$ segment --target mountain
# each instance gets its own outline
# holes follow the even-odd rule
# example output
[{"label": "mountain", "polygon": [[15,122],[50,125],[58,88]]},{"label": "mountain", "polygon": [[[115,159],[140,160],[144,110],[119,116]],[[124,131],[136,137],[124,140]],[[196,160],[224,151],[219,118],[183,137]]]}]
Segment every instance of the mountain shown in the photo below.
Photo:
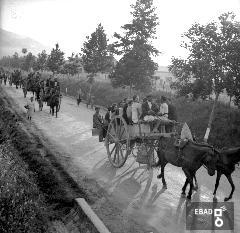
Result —
[{"label": "mountain", "polygon": [[22,48],[27,48],[28,53],[29,52],[31,52],[35,55],[42,51],[42,50],[46,50],[48,52],[52,49],[42,44],[31,38],[16,34],[12,32],[7,31],[1,28],[0,29],[0,57],[9,55],[13,55],[16,52],[21,55]]}]

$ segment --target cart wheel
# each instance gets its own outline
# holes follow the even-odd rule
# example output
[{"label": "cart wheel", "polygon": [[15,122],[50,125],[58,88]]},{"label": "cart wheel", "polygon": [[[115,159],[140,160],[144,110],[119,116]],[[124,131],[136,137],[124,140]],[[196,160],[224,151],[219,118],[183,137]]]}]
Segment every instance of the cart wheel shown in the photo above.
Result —
[{"label": "cart wheel", "polygon": [[123,166],[129,154],[129,136],[128,127],[124,119],[120,116],[115,116],[111,121],[108,127],[107,135],[105,140],[105,144],[107,151],[108,157],[110,162],[114,167],[119,168]]}]

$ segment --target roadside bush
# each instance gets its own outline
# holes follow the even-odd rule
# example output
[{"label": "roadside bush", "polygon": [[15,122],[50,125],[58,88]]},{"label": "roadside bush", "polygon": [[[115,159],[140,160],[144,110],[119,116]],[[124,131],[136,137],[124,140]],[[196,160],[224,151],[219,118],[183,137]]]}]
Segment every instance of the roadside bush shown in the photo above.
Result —
[{"label": "roadside bush", "polygon": [[0,232],[4,232],[8,233],[17,232],[15,233],[22,232],[31,233],[46,232],[47,227],[46,220],[44,213],[45,209],[44,200],[43,196],[40,193],[37,186],[34,182],[34,179],[28,171],[24,164],[11,158],[11,153],[9,149],[9,143],[5,143],[0,146],[1,163],[0,164],[0,176],[1,174],[0,187],[1,190],[0,195]]},{"label": "roadside bush", "polygon": [[[240,113],[238,109],[230,108],[224,104],[218,103],[216,109],[211,131],[209,139],[209,143],[219,148],[225,147],[238,146],[240,145]],[[202,140],[205,134],[211,110],[212,110],[213,101],[189,101],[183,98],[178,98],[173,102],[177,109],[178,117],[180,122],[187,122],[193,132],[199,141],[203,141]]]}]

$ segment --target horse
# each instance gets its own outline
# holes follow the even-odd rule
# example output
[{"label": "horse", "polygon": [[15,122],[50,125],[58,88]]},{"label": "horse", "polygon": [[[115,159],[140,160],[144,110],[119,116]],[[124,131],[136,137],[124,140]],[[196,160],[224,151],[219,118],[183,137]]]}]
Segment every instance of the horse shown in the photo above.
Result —
[{"label": "horse", "polygon": [[182,167],[183,172],[185,173],[186,179],[185,183],[182,189],[182,196],[186,196],[185,191],[188,183],[190,183],[190,188],[187,197],[190,201],[194,186],[193,185],[193,179],[197,180],[195,176],[197,170],[203,165],[205,165],[207,169],[209,175],[212,176],[215,174],[216,166],[218,159],[218,153],[214,148],[210,146],[205,144],[201,144],[190,141],[185,142],[182,146],[175,146],[173,141],[171,139],[167,139],[168,141],[165,149],[159,146],[157,151],[158,161],[155,167],[161,167],[161,174],[158,175],[158,178],[162,178],[163,188],[167,188],[167,187],[164,175],[164,169],[167,164],[170,163],[175,166]]},{"label": "horse", "polygon": [[224,198],[224,201],[227,201],[231,199],[235,189],[235,185],[234,184],[231,176],[235,169],[235,165],[240,162],[240,147],[236,147],[234,148],[224,149],[220,151],[219,152],[220,155],[218,156],[220,157],[216,167],[217,167],[217,174],[215,186],[213,194],[215,199],[216,197],[216,192],[218,188],[220,179],[222,175],[225,175],[228,180],[230,184],[232,189],[230,194],[229,196]]},{"label": "horse", "polygon": [[50,98],[49,101],[50,111],[50,115],[52,112],[52,116],[54,116],[54,109],[56,106],[56,119],[57,117],[57,113],[60,109],[60,95],[56,93],[53,93]]},{"label": "horse", "polygon": [[21,79],[21,72],[19,70],[15,70],[12,74],[12,81],[13,83],[16,87],[17,90],[19,85],[20,85]]}]

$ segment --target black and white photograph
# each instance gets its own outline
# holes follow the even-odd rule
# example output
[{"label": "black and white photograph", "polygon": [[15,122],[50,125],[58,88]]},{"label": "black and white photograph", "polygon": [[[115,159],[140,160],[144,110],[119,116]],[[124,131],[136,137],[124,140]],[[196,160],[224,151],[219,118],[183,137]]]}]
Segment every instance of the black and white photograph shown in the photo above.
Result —
[{"label": "black and white photograph", "polygon": [[0,233],[212,233],[240,233],[240,0],[99,0],[0,0]]}]

